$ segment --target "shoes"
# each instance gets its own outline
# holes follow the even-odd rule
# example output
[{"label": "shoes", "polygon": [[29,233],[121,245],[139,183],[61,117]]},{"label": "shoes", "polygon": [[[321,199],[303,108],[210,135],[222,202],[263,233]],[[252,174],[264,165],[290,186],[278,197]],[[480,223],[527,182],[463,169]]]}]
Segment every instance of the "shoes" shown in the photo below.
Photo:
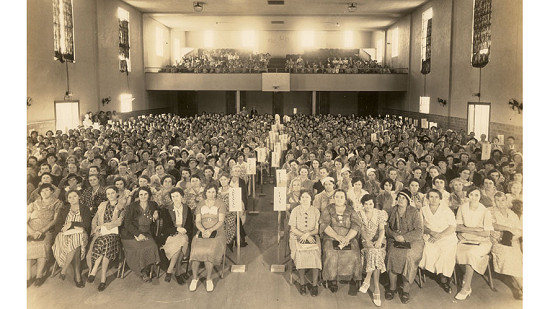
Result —
[{"label": "shoes", "polygon": [[193,279],[190,284],[189,289],[192,292],[196,291],[198,283],[198,279]]},{"label": "shoes", "polygon": [[185,279],[183,275],[180,275],[175,277],[177,282],[179,285],[183,285],[185,283]]},{"label": "shoes", "polygon": [[214,288],[214,285],[212,280],[206,280],[206,291],[208,292],[212,292]]},{"label": "shoes", "polygon": [[409,302],[410,298],[410,296],[408,292],[402,292],[400,296],[400,299],[403,304],[407,304]]},{"label": "shoes", "polygon": [[312,296],[314,297],[318,295],[318,286],[312,286],[310,290],[311,297]]},{"label": "shoes", "polygon": [[306,285],[304,284],[305,285],[300,285],[299,291],[301,295],[306,295],[307,291]]},{"label": "shoes", "polygon": [[172,274],[170,273],[166,273],[164,281],[169,283],[171,280]]},{"label": "shoes", "polygon": [[247,247],[248,245],[248,244],[245,239],[241,239],[240,246],[242,248]]},{"label": "shoes", "polygon": [[380,293],[373,293],[373,301],[376,306],[379,307],[381,306],[381,302]]},{"label": "shoes", "polygon": [[469,296],[471,295],[472,290],[466,291],[463,288],[455,297],[455,299],[460,300],[464,300]]},{"label": "shoes", "polygon": [[328,282],[328,286],[329,290],[333,293],[336,293],[338,290],[338,286],[336,280],[331,280],[329,281]]},{"label": "shoes", "polygon": [[105,290],[106,286],[107,285],[103,282],[101,283],[100,283],[98,287],[98,291],[100,291],[100,292]]},{"label": "shoes", "polygon": [[74,280],[77,288],[83,288],[85,285],[83,281],[82,280],[78,281],[76,279]]},{"label": "shoes", "polygon": [[151,280],[151,279],[148,273],[146,272],[142,272],[142,276],[141,277],[144,282],[150,282]]},{"label": "shoes", "polygon": [[350,280],[349,286],[348,295],[352,296],[356,296],[358,291],[358,283],[354,280]]},{"label": "shoes", "polygon": [[59,277],[63,282],[65,280],[66,276],[65,274],[60,274],[60,277]]},{"label": "shoes", "polygon": [[452,293],[452,289],[450,285],[449,281],[448,281],[444,283],[442,283],[442,287],[444,290],[446,292],[450,294]]},{"label": "shoes", "polygon": [[39,287],[45,282],[45,278],[41,277],[39,278],[37,277],[34,283],[34,286]]},{"label": "shoes", "polygon": [[385,292],[385,299],[387,300],[391,300],[393,299],[396,292],[396,290],[386,289]]},{"label": "shoes", "polygon": [[95,279],[95,275],[89,275],[87,279],[88,284],[89,283],[93,283]]},{"label": "shoes", "polygon": [[366,280],[365,280],[359,289],[359,292],[364,293],[364,294],[367,293],[370,286],[370,282]]}]

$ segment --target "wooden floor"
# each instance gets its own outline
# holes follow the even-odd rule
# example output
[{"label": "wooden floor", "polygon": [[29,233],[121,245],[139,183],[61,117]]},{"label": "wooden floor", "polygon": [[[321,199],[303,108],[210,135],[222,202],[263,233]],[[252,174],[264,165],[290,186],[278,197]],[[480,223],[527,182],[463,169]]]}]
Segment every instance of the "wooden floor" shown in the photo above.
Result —
[{"label": "wooden floor", "polygon": [[[97,308],[101,306],[105,308],[176,308],[233,308],[237,309],[248,308],[270,309],[285,308],[313,308],[317,309],[330,308],[375,308],[371,294],[359,294],[354,297],[348,295],[348,286],[341,282],[339,292],[333,294],[328,289],[320,288],[318,297],[301,296],[295,286],[290,286],[288,273],[270,273],[270,266],[277,263],[277,246],[276,235],[277,215],[272,209],[273,185],[264,185],[266,195],[258,197],[258,208],[261,214],[249,216],[245,227],[249,236],[248,240],[249,246],[241,250],[241,264],[247,264],[246,273],[231,273],[227,265],[224,278],[214,277],[215,290],[211,293],[206,293],[204,280],[201,281],[196,292],[189,292],[187,281],[185,286],[179,286],[173,279],[171,283],[165,283],[163,275],[151,283],[143,283],[139,277],[129,272],[123,280],[115,278],[114,269],[110,270],[106,290],[102,292],[97,292],[98,280],[80,289],[76,288],[72,279],[72,271],[68,272],[66,281],[61,281],[58,276],[48,279],[40,288],[30,287],[27,291],[28,308]],[[522,302],[515,300],[509,287],[499,279],[495,279],[496,292],[492,291],[482,276],[476,274],[472,282],[473,290],[471,297],[461,303],[453,299],[457,288],[453,284],[453,295],[447,294],[429,277],[422,289],[415,283],[411,288],[411,302],[404,306],[397,297],[390,301],[384,300],[382,295],[382,308],[484,308],[522,308]],[[228,251],[228,264],[235,260],[236,253]]]}]

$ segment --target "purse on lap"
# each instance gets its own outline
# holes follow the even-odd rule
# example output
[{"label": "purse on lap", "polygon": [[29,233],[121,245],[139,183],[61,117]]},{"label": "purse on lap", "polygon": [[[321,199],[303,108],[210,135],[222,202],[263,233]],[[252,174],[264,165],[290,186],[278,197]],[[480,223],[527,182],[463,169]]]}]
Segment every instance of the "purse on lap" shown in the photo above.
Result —
[{"label": "purse on lap", "polygon": [[341,243],[337,240],[333,240],[333,249],[336,250],[351,250],[351,243],[350,243],[342,248],[340,248],[339,244]]},{"label": "purse on lap", "polygon": [[402,242],[394,241],[394,246],[395,248],[406,249],[411,249],[411,245],[410,242]]},{"label": "purse on lap", "polygon": [[[215,238],[217,234],[217,231],[213,231],[208,238]],[[204,238],[202,232],[199,232],[199,238]]]}]

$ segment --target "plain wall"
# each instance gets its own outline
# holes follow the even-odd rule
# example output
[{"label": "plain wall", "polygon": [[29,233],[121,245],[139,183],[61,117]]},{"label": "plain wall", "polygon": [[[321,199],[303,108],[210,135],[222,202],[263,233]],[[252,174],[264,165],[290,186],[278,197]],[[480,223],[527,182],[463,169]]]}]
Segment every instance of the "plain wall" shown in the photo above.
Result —
[{"label": "plain wall", "polygon": [[[99,0],[95,1],[73,1],[75,63],[68,63],[70,89],[73,94],[72,100],[79,100],[81,120],[85,113],[90,112],[115,110],[120,112],[120,93],[131,93],[135,98],[133,105],[134,111],[159,107],[147,105],[147,95],[145,89],[142,32],[142,14],[129,5],[117,0]],[[44,122],[55,124],[54,100],[63,100],[67,88],[66,65],[53,59],[53,21],[51,1],[42,1],[28,1],[27,6],[27,96],[32,98],[32,104],[27,110],[27,123]],[[118,48],[118,23],[117,10],[119,6],[130,13],[130,48],[131,70],[128,76],[119,71]],[[101,103],[101,99],[111,96],[111,102],[104,107]]]},{"label": "plain wall", "polygon": [[329,103],[330,105],[329,109],[329,113],[335,115],[340,114],[345,115],[358,114],[358,92],[329,92]]},{"label": "plain wall", "polygon": [[[385,63],[392,68],[409,68],[410,37],[410,31],[411,15],[409,14],[400,19],[386,30],[386,36]],[[398,27],[398,56],[392,55],[392,32]]]},{"label": "plain wall", "polygon": [[[147,15],[143,15],[143,38],[144,60],[145,68],[162,68],[171,63],[171,57],[172,51],[170,42],[172,42],[171,33],[170,29]],[[157,40],[162,40],[163,50],[162,55],[157,55]],[[157,28],[162,30],[162,38],[157,38]]]},{"label": "plain wall", "polygon": [[226,91],[197,91],[196,94],[196,99],[198,107],[198,113],[200,114],[204,112],[211,113],[226,113]]},{"label": "plain wall", "polygon": [[[304,48],[301,46],[302,40],[300,31],[257,31],[257,51],[261,53],[265,53],[269,52],[272,56],[284,57],[288,54],[300,54],[304,52]],[[213,40],[214,46],[211,48],[226,48],[243,49],[242,44],[242,32],[238,31],[213,31]],[[343,48],[343,31],[315,31],[314,36],[315,48]],[[368,48],[375,47],[372,43],[372,31],[354,31],[354,39],[352,48]],[[204,41],[204,31],[186,31],[186,46],[194,48],[205,48]]]},{"label": "plain wall", "polygon": [[241,91],[241,100],[243,100],[243,96],[245,97],[244,100],[246,100],[246,110],[249,111],[254,107],[255,107],[259,114],[263,115],[264,114],[272,114],[273,112],[272,104],[273,104],[273,92],[251,91]]}]

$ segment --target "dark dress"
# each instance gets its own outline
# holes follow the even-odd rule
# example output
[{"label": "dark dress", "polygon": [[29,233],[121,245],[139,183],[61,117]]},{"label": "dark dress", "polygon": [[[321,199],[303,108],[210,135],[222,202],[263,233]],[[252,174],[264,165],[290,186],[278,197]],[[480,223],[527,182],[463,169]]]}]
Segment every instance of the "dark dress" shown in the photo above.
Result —
[{"label": "dark dress", "polygon": [[[397,274],[401,274],[406,278],[409,283],[413,282],[417,272],[418,266],[422,257],[424,242],[422,237],[423,233],[423,227],[421,214],[415,206],[408,205],[403,217],[399,217],[398,206],[393,207],[390,212],[387,229],[388,249],[388,255],[387,270]],[[410,243],[412,249],[395,248],[394,243],[397,235],[403,236],[406,242]]]},{"label": "dark dress", "polygon": [[324,233],[325,229],[329,226],[339,235],[347,235],[351,228],[359,233],[361,232],[361,219],[351,206],[347,205],[342,216],[336,213],[335,204],[330,204],[321,212],[320,225],[320,232],[322,232],[323,242],[323,280],[337,280],[337,276],[346,277],[349,279],[358,280],[362,280],[361,267],[361,260],[358,242],[354,237],[350,242],[351,246],[351,250],[335,250],[333,247],[333,238]]},{"label": "dark dress", "polygon": [[[143,269],[149,265],[159,263],[160,259],[158,249],[153,236],[153,232],[156,228],[156,224],[153,218],[153,213],[159,209],[156,202],[149,201],[145,210],[142,209],[138,201],[129,205],[124,220],[124,227],[122,231],[121,239],[125,253],[127,264],[134,273],[140,274]],[[143,241],[138,241],[134,239],[142,234],[149,239]]]},{"label": "dark dress", "polygon": [[80,204],[89,208],[91,213],[92,219],[96,213],[100,203],[107,200],[105,189],[104,187],[100,186],[95,194],[93,194],[93,187],[88,187],[82,191],[80,198]]}]

